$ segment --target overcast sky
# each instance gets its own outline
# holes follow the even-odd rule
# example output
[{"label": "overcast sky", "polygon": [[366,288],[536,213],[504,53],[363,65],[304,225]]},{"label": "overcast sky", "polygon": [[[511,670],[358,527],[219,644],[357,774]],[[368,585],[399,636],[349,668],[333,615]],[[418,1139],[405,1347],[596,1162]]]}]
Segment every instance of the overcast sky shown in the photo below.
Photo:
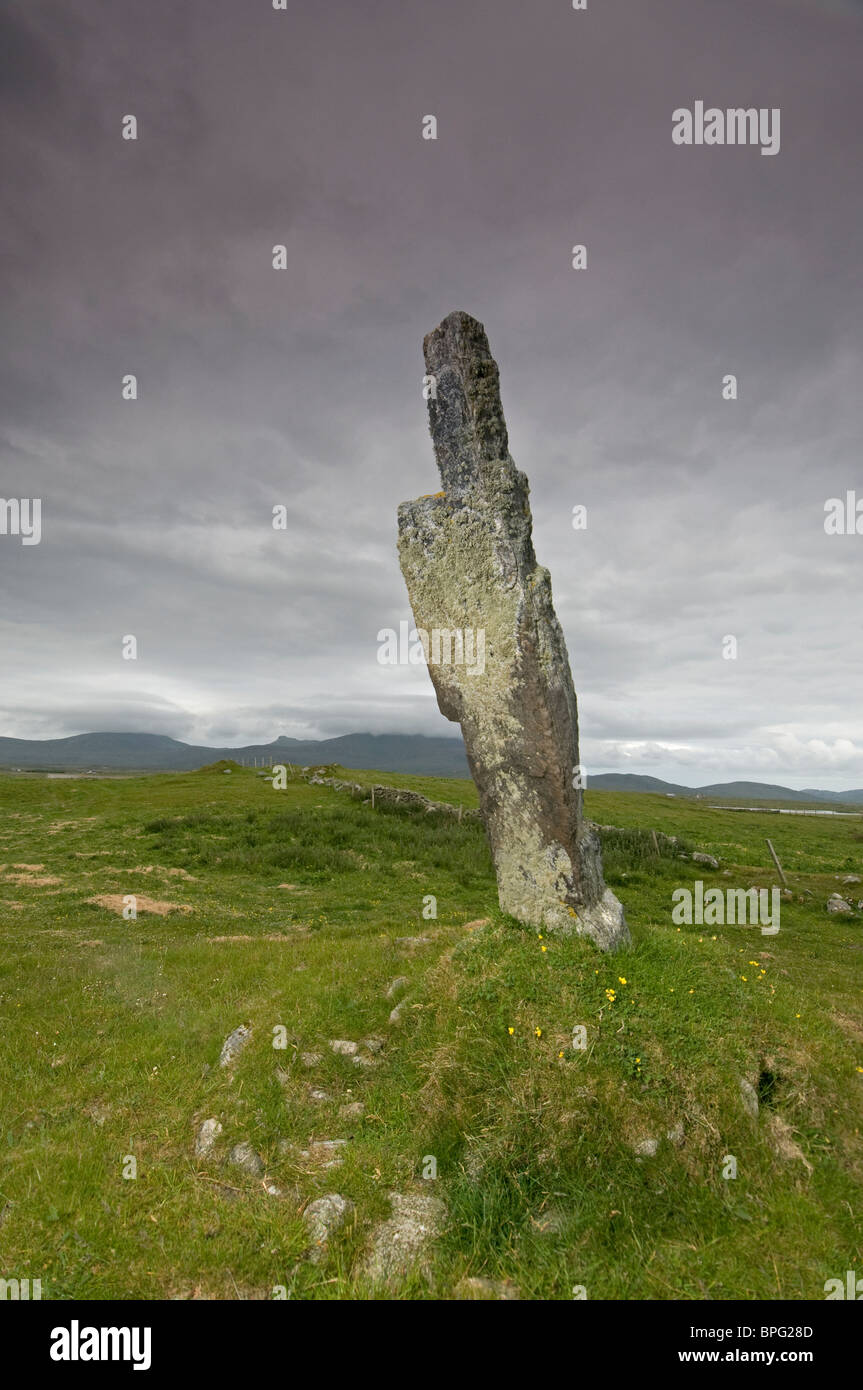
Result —
[{"label": "overcast sky", "polygon": [[[742,777],[837,789],[863,786],[862,536],[826,536],[824,502],[863,489],[862,211],[863,5],[846,0],[594,0],[580,13],[566,0],[292,0],[284,13],[265,0],[13,0],[0,21],[4,131],[2,498],[42,498],[42,543],[0,535],[0,735],[43,738],[104,729],[161,732],[196,743],[229,744],[360,731],[458,734],[439,714],[425,669],[378,665],[377,631],[411,616],[396,556],[397,503],[439,487],[421,392],[423,335],[456,307],[482,320],[499,364],[512,456],[530,478],[537,558],[549,568],[578,692],[585,768],[644,772],[691,784]],[[675,146],[671,112],[695,104],[781,109],[781,150],[771,158],[748,146]],[[121,400],[123,374],[137,374],[139,400]],[[138,141],[120,138],[124,115],[138,117]],[[122,660],[123,635],[138,637],[138,661]],[[587,244],[588,269],[571,269],[574,244]],[[738,400],[722,400],[725,374],[738,376]],[[571,528],[573,505],[588,507],[587,530]],[[287,246],[287,270],[272,269],[273,245]],[[287,506],[287,530],[272,529],[274,505]],[[438,119],[438,140],[421,138],[427,114]],[[738,638],[738,659],[722,659],[725,636]]]}]

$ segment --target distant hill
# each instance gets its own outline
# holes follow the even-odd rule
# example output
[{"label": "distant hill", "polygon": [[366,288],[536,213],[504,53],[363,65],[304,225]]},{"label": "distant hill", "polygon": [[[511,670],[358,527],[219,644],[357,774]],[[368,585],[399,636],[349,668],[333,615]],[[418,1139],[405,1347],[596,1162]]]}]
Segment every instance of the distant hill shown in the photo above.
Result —
[{"label": "distant hill", "polygon": [[652,793],[692,798],[759,800],[803,802],[824,802],[850,804],[863,804],[863,789],[838,792],[813,789],[798,790],[779,785],[742,781],[710,784],[694,788],[668,783],[656,778],[642,775],[610,773],[589,775],[587,779],[587,789]]},{"label": "distant hill", "polygon": [[[51,771],[191,771],[227,758],[247,763],[289,762],[300,765],[336,763],[342,767],[427,776],[469,777],[463,742],[458,738],[358,733],[322,740],[299,740],[282,736],[271,742],[237,747],[214,747],[190,745],[163,735],[101,732],[50,740],[27,740],[0,738],[0,768]],[[608,773],[588,776],[588,789],[625,791],[703,798],[863,804],[863,789],[838,792],[813,789],[797,790],[777,785],[738,781],[692,788],[644,775]]]},{"label": "distant hill", "polygon": [[469,777],[469,771],[461,739],[404,735],[352,734],[326,740],[297,740],[282,736],[273,742],[228,748],[190,745],[162,735],[105,732],[85,734],[54,740],[27,740],[0,738],[0,767],[27,770],[81,770],[174,771],[193,770],[226,758],[248,762],[290,762],[297,764],[338,763],[346,767],[434,776]]}]

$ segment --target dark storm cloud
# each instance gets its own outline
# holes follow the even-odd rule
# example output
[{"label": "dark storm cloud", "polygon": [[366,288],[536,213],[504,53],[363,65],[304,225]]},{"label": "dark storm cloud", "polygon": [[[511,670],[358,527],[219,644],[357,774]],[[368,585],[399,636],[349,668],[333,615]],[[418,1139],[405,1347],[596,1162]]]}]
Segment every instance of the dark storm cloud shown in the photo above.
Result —
[{"label": "dark storm cloud", "polygon": [[[2,536],[3,734],[44,737],[97,727],[148,729],[204,742],[375,730],[446,732],[423,669],[378,666],[376,633],[410,614],[395,555],[396,504],[437,485],[420,392],[422,335],[457,306],[484,320],[499,360],[513,456],[531,479],[538,557],[550,568],[580,696],[584,762],[590,768],[625,767],[686,780],[755,775],[836,786],[863,783],[860,644],[855,635],[863,538],[824,536],[823,501],[862,484],[858,267],[861,8],[831,3],[606,0],[576,14],[562,0],[328,3],[275,13],[266,0],[33,1],[4,15],[8,214],[0,237],[7,331],[1,351],[2,495],[43,497],[43,543],[30,549]],[[674,147],[670,114],[694,103],[782,108],[782,150]],[[140,400],[121,401],[120,377],[138,375]],[[724,373],[739,375],[739,401],[721,401]],[[570,269],[570,247],[588,244],[589,270]],[[125,633],[139,637],[138,663],[119,657]],[[125,113],[140,120],[138,142],[120,140]],[[438,116],[439,140],[420,139],[424,114]],[[287,246],[288,270],[270,269],[273,244]],[[571,528],[574,504],[588,505],[588,531]],[[738,661],[721,659],[725,634],[739,637]],[[271,529],[273,505],[287,506],[288,530]]]}]

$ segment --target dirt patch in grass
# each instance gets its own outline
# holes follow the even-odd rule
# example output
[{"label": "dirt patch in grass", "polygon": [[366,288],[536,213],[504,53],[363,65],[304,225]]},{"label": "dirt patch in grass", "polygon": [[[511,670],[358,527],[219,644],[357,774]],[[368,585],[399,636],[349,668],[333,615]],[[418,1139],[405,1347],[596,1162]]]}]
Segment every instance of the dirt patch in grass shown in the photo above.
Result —
[{"label": "dirt patch in grass", "polygon": [[832,1019],[842,1031],[859,1043],[863,1044],[863,1027],[857,1022],[846,1015],[838,1012],[834,1012],[830,1015]]},{"label": "dirt patch in grass", "polygon": [[310,934],[307,928],[297,928],[290,934],[267,933],[255,936],[247,934],[223,935],[205,938],[210,943],[225,943],[266,941],[273,942],[289,942],[299,935],[306,936]]},{"label": "dirt patch in grass", "polygon": [[[149,913],[154,915],[165,916],[172,912],[177,911],[188,913],[193,910],[191,906],[167,901],[155,900],[143,895],[135,895],[137,913]],[[132,895],[110,894],[104,894],[86,899],[87,903],[105,908],[121,915],[126,905],[125,898]]]},{"label": "dirt patch in grass", "polygon": [[55,876],[45,875],[39,875],[36,871],[43,869],[45,865],[39,864],[14,864],[10,867],[23,872],[12,873],[7,871],[7,866],[0,864],[0,873],[5,883],[12,883],[22,886],[32,886],[37,887],[58,885],[62,883],[62,879]]},{"label": "dirt patch in grass", "polygon": [[193,882],[197,880],[185,870],[181,868],[173,868],[156,865],[151,865],[147,866],[138,866],[131,872],[138,873],[155,873],[166,876],[183,878],[183,880]]}]

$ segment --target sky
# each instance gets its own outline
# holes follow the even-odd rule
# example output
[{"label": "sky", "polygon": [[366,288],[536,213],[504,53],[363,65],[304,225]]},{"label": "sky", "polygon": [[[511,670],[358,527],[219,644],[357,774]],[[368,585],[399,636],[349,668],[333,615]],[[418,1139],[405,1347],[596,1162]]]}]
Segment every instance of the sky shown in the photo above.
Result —
[{"label": "sky", "polygon": [[[498,364],[512,457],[530,480],[537,559],[549,568],[579,700],[582,764],[587,772],[643,772],[690,785],[743,778],[835,789],[863,786],[862,535],[827,535],[825,502],[863,492],[863,365],[860,256],[863,3],[840,0],[592,0],[579,12],[565,0],[322,0],[278,10],[267,0],[11,0],[0,17],[4,209],[0,246],[5,331],[0,349],[0,498],[42,500],[41,541],[0,534],[0,735],[39,739],[99,730],[135,730],[218,746],[361,731],[458,735],[440,714],[423,667],[379,664],[378,632],[411,617],[396,551],[397,504],[439,486],[422,397],[422,338],[450,311],[463,308],[484,323]],[[696,105],[781,110],[781,147],[674,144],[672,112]],[[137,376],[138,399],[122,399],[125,375]],[[587,268],[573,269],[573,245],[587,246]],[[587,529],[573,530],[573,506],[587,507]],[[128,114],[137,117],[137,140],[121,138]],[[737,399],[722,399],[726,375],[737,377]],[[422,138],[425,116],[436,116],[437,140]],[[273,269],[273,246],[286,246],[286,269]],[[127,635],[137,638],[137,660],[122,657]]]}]

